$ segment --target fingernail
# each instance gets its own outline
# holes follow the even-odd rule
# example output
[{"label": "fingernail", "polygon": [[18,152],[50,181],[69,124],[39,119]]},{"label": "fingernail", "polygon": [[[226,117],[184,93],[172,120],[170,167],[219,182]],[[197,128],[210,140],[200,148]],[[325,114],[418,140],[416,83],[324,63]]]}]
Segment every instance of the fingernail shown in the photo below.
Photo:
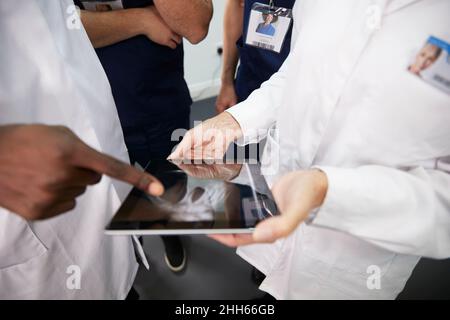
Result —
[{"label": "fingernail", "polygon": [[264,242],[271,241],[272,240],[274,236],[273,231],[269,228],[256,228],[253,234],[253,239],[256,241],[260,242]]},{"label": "fingernail", "polygon": [[151,183],[148,187],[148,192],[152,195],[159,196],[163,194],[164,190],[164,188],[158,183]]}]

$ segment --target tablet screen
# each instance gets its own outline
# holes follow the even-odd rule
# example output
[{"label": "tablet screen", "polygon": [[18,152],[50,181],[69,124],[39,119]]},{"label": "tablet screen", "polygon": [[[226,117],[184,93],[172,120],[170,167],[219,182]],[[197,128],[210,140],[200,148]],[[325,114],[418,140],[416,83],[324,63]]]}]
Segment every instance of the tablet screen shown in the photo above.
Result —
[{"label": "tablet screen", "polygon": [[121,206],[111,222],[107,227],[107,233],[134,234],[167,234],[220,233],[250,233],[258,222],[271,216],[278,214],[278,210],[264,178],[260,173],[260,164],[190,164],[176,165],[168,161],[160,161],[152,160],[145,170],[157,177],[165,187],[165,193],[159,197],[151,196],[137,189],[133,189]]}]

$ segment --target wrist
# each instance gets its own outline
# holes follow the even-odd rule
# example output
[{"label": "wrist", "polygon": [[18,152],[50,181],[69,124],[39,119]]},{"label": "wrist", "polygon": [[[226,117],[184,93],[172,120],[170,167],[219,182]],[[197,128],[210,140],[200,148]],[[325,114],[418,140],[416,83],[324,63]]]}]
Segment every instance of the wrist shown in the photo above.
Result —
[{"label": "wrist", "polygon": [[230,79],[223,80],[222,78],[221,83],[221,87],[233,87],[234,89],[234,80]]},{"label": "wrist", "polygon": [[222,85],[233,86],[234,86],[235,75],[235,71],[229,70],[224,70],[222,74],[221,79]]},{"label": "wrist", "polygon": [[148,24],[152,22],[155,17],[154,6],[149,6],[151,7],[137,8],[127,9],[128,13],[127,19],[130,24],[131,28],[136,35],[147,35],[149,28]]},{"label": "wrist", "polygon": [[328,189],[328,179],[326,174],[322,171],[318,169],[313,169],[309,171],[313,178],[314,193],[316,196],[313,202],[313,209],[314,209],[321,206],[324,202]]},{"label": "wrist", "polygon": [[15,130],[20,128],[24,126],[23,124],[12,124],[8,125],[1,125],[0,128],[0,142],[4,141],[5,142],[9,142],[9,137],[13,132],[14,134]]},{"label": "wrist", "polygon": [[221,117],[220,122],[224,124],[224,127],[230,130],[230,133],[233,140],[237,140],[241,138],[243,135],[243,133],[239,123],[230,113],[226,111],[222,113],[217,117]]}]

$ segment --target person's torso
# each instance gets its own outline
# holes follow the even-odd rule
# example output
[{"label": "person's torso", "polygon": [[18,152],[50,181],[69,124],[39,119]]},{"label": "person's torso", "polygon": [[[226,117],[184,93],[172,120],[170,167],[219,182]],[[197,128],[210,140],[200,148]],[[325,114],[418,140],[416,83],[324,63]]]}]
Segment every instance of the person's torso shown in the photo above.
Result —
[{"label": "person's torso", "polygon": [[[0,102],[1,108],[0,125],[15,123],[37,123],[67,126],[85,142],[96,149],[109,154],[124,161],[128,160],[118,117],[107,79],[83,28],[75,23],[73,2],[68,0],[54,1],[35,0],[29,1],[0,2],[0,41],[3,45],[0,55]],[[88,189],[86,193],[78,199],[77,208],[61,216],[41,222],[27,222],[12,213],[0,208],[0,297],[24,299],[113,298],[124,298],[131,287],[137,266],[130,237],[110,238],[103,234],[104,227],[126,194],[128,187],[104,177],[99,184]],[[67,279],[78,267],[81,274],[80,289]]]},{"label": "person's torso", "polygon": [[[409,72],[408,67],[415,55],[432,35],[450,41],[448,15],[450,4],[447,0],[418,1],[347,1],[346,5],[315,0],[299,2],[294,14],[296,21],[294,28],[295,44],[291,52],[295,61],[287,72],[284,99],[277,113],[277,138],[268,137],[270,154],[265,152],[263,162],[276,164],[265,169],[273,172],[272,181],[287,172],[317,165],[351,168],[369,164],[400,168],[422,167],[433,170],[442,158],[450,156],[450,107],[450,96]],[[350,235],[313,227],[301,226],[284,245],[284,254],[277,248],[268,259],[250,252],[256,262],[267,266],[268,280],[263,286],[282,298],[394,298],[403,288],[418,258],[389,252]],[[372,264],[379,266],[382,273],[382,283],[389,284],[380,290],[368,290],[366,268]],[[378,11],[380,20],[376,20]],[[271,252],[267,249],[260,252]]]},{"label": "person's torso", "polygon": [[[184,59],[183,44],[179,45],[174,49],[155,43],[142,34],[108,46],[95,49],[109,79],[121,122],[123,127],[138,127],[167,120],[176,117],[189,117],[189,108],[192,102],[187,85],[184,78]],[[153,0],[116,0],[107,2],[112,3],[111,10],[117,10],[145,7],[153,4]],[[89,2],[81,1],[83,7],[95,10],[95,5],[88,6]]]},{"label": "person's torso", "polygon": [[[240,64],[237,73],[235,84],[237,94],[240,102],[245,100],[252,92],[260,87],[262,83],[269,79],[279,69],[290,52],[290,44],[292,33],[292,25],[287,33],[280,53],[279,53],[245,44],[247,35],[252,6],[257,2],[265,4],[269,4],[268,0],[244,0],[244,7],[243,34],[236,44],[239,51]],[[274,0],[274,6],[292,9],[296,0]]]},{"label": "person's torso", "polygon": [[[422,164],[450,154],[448,139],[450,127],[442,124],[450,121],[449,95],[408,71],[408,67],[416,54],[432,35],[450,41],[449,25],[442,12],[449,4],[443,0],[423,1],[412,0],[396,10],[391,9],[401,0],[388,2],[380,0],[377,4],[381,11],[380,29],[373,28],[367,23],[372,18],[367,15],[367,8],[373,5],[362,1],[357,2],[349,9],[349,5],[332,7],[336,14],[324,13],[322,6],[330,6],[321,2],[311,6],[307,0],[296,6],[296,16],[303,20],[294,27],[300,29],[292,54],[294,62],[287,71],[287,83],[284,89],[283,100],[277,113],[277,140],[272,144],[276,149],[289,151],[289,156],[281,158],[281,173],[290,170],[309,168],[314,165],[355,166],[370,163],[400,168]],[[301,12],[308,8],[308,13]]]}]

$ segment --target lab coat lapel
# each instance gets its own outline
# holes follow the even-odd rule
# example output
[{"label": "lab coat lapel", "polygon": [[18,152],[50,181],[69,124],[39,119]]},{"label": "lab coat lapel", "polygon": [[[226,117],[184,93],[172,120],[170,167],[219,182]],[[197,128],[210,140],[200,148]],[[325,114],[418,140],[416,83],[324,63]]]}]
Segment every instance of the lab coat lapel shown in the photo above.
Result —
[{"label": "lab coat lapel", "polygon": [[[309,85],[317,88],[325,88],[317,91],[317,96],[315,102],[309,105],[308,108],[314,108],[317,110],[308,110],[299,118],[302,123],[301,126],[311,128],[311,132],[305,135],[303,129],[300,138],[300,154],[301,154],[299,166],[303,168],[307,168],[311,166],[318,149],[321,143],[329,122],[338,103],[341,95],[358,61],[370,39],[381,25],[384,11],[386,7],[387,0],[368,0],[366,1],[356,0],[353,6],[343,6],[336,10],[351,10],[354,12],[342,12],[342,17],[349,16],[351,21],[344,19],[336,20],[336,23],[346,24],[337,28],[342,31],[336,33],[333,29],[333,23],[330,23],[330,28],[329,33],[337,39],[342,39],[341,43],[336,52],[331,52],[325,55],[322,62],[318,61],[315,63],[321,63],[320,71],[323,75],[312,77],[318,82]],[[318,80],[326,82],[320,84]],[[306,32],[313,32],[313,30],[309,30]]]},{"label": "lab coat lapel", "polygon": [[[107,79],[84,30],[66,28],[66,9],[74,5],[72,0],[49,1],[43,0],[25,1],[0,1],[0,41],[2,45],[0,57],[0,123],[36,123],[67,126],[85,142],[94,148],[125,161],[127,156],[119,121]],[[76,298],[91,299],[123,299],[129,291],[138,268],[130,237],[108,237],[103,234],[104,227],[120,205],[120,197],[127,193],[119,194],[110,178],[104,177],[99,183],[87,189],[85,194],[77,199],[77,207],[72,211],[48,220],[30,223],[19,223],[4,218],[12,214],[0,208],[0,223],[7,223],[8,231],[22,241],[20,254],[0,238],[0,260],[7,262],[6,268],[0,268],[0,299],[72,299]],[[81,289],[71,290],[66,284],[70,265],[81,269]]]},{"label": "lab coat lapel", "polygon": [[393,13],[410,5],[423,0],[391,0],[387,6],[386,9],[385,14],[387,15]]}]

